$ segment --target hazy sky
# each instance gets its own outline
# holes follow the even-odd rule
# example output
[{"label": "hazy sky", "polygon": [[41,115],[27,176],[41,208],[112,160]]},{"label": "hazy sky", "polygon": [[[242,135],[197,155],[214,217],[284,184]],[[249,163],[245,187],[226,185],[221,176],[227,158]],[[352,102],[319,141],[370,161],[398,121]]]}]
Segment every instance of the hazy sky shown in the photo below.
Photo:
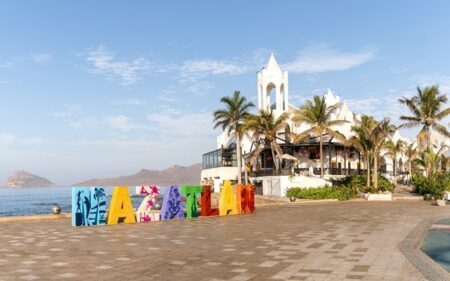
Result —
[{"label": "hazy sky", "polygon": [[211,112],[220,107],[219,98],[238,89],[251,100],[256,101],[256,71],[267,62],[272,51],[283,68],[289,70],[290,102],[298,106],[306,99],[331,87],[357,113],[370,113],[377,117],[390,116],[395,124],[404,109],[397,101],[400,96],[413,94],[416,86],[438,83],[446,94],[450,89],[450,1],[330,1],[259,1],[2,1],[0,7],[0,184],[13,170],[23,169],[47,177],[58,184],[68,184],[89,178],[115,176],[133,173],[141,169],[162,169],[173,164],[187,165],[200,162],[202,153],[215,149],[217,132],[212,131]]}]

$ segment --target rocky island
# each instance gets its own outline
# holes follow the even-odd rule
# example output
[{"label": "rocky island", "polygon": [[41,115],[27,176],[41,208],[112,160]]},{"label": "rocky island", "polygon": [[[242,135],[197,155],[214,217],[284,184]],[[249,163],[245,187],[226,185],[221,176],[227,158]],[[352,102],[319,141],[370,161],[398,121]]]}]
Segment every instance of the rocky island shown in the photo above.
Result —
[{"label": "rocky island", "polygon": [[53,187],[56,185],[44,177],[37,176],[26,171],[20,170],[22,171],[17,171],[13,172],[6,182],[4,183],[4,187],[15,187],[19,188],[28,187]]}]

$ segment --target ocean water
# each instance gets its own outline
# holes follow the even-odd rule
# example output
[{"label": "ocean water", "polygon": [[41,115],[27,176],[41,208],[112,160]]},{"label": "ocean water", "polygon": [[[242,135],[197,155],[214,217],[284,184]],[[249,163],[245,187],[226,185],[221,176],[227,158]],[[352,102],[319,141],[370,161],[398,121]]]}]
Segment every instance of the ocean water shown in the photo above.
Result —
[{"label": "ocean water", "polygon": [[[36,215],[51,214],[53,204],[56,203],[61,207],[63,213],[71,213],[71,187],[43,187],[41,188],[0,188],[0,217],[9,216]],[[133,196],[135,193],[135,186],[129,187],[129,191],[132,198],[133,207],[137,209],[142,201],[143,197],[139,196]],[[110,201],[113,187],[105,187],[105,191],[107,196],[107,205]]]},{"label": "ocean water", "polygon": [[[442,230],[429,230],[428,234],[422,247],[422,251],[428,255],[431,258],[438,263],[448,271],[450,272],[450,232]],[[437,224],[450,225],[450,218],[446,218],[448,219],[444,219],[434,222]]]}]

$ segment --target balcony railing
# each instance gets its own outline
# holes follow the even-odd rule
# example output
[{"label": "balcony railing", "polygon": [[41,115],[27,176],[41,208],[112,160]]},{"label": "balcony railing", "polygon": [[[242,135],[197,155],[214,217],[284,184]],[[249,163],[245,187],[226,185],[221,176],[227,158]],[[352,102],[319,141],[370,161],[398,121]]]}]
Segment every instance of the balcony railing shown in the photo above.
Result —
[{"label": "balcony railing", "polygon": [[[350,169],[328,168],[324,168],[324,175],[365,175],[368,171],[365,169]],[[261,170],[253,171],[249,173],[250,178],[251,177],[274,176],[287,175],[292,175],[292,169],[282,169],[278,171],[271,169],[263,169]],[[309,168],[294,168],[294,173],[298,175],[303,175],[307,176],[311,174]],[[320,175],[320,168],[313,168],[313,175]]]}]

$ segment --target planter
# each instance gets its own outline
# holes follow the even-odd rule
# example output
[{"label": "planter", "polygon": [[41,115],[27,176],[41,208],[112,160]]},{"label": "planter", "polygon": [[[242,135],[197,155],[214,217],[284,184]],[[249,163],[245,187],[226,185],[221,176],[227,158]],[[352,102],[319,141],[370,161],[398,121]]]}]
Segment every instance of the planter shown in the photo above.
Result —
[{"label": "planter", "polygon": [[445,200],[441,200],[440,199],[436,200],[437,207],[438,206],[445,206],[446,205],[446,201]]},{"label": "planter", "polygon": [[297,198],[295,197],[289,197],[290,202],[295,202]]},{"label": "planter", "polygon": [[392,199],[392,195],[391,193],[375,194],[370,194],[370,192],[367,196],[366,200],[371,201],[391,201]]},{"label": "planter", "polygon": [[52,209],[52,213],[56,215],[59,215],[61,212],[61,208],[58,204],[54,203]]}]

